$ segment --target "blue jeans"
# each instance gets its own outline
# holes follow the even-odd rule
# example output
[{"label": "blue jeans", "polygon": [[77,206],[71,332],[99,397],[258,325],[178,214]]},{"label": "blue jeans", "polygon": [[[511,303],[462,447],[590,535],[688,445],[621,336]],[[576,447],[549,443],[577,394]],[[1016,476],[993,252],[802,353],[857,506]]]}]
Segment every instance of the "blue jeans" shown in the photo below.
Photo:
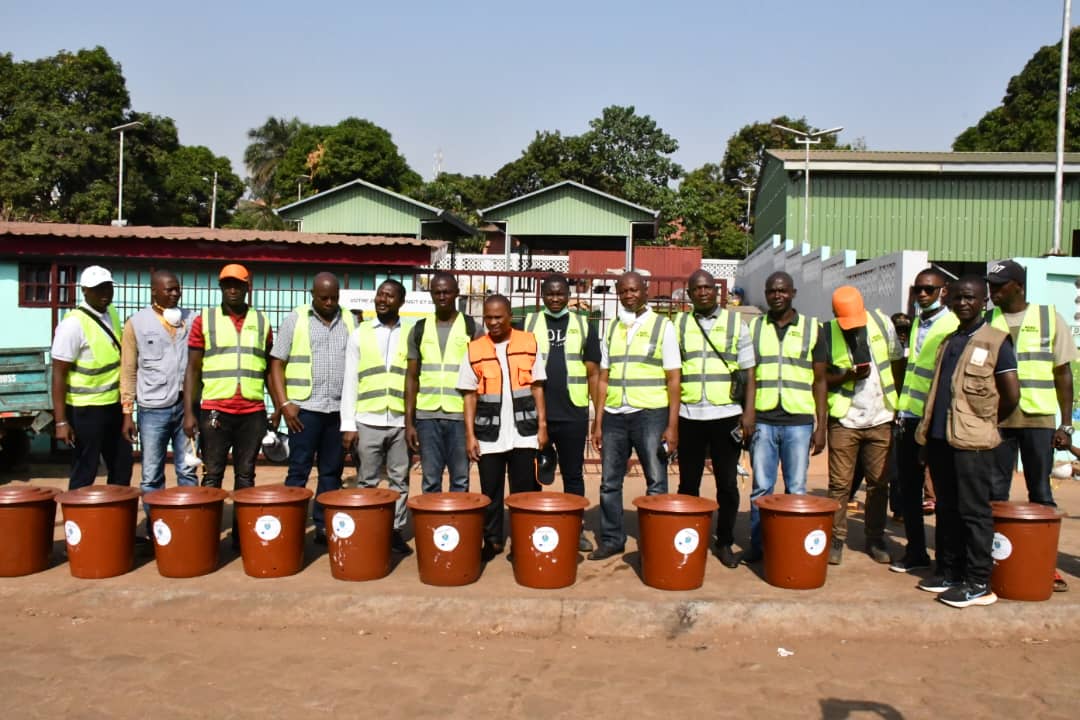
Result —
[{"label": "blue jeans", "polygon": [[465,428],[463,420],[430,419],[418,419],[415,423],[420,446],[422,475],[422,493],[438,492],[442,490],[442,480],[444,467],[450,472],[450,492],[467,492],[469,488],[469,462],[465,445]]},{"label": "blue jeans", "polygon": [[[344,450],[341,443],[340,414],[314,412],[301,409],[298,416],[303,426],[302,432],[289,432],[289,468],[284,485],[302,487],[306,486],[312,468],[317,460],[318,472],[316,497],[320,494],[341,488],[344,463]],[[315,530],[325,530],[324,508],[316,500],[313,504],[312,514]]]},{"label": "blue jeans", "polygon": [[758,423],[753,436],[750,449],[753,474],[751,498],[751,549],[753,553],[760,553],[762,549],[760,514],[754,502],[757,498],[772,494],[777,481],[777,469],[782,466],[785,488],[788,494],[805,494],[810,446],[813,429],[812,424],[787,426]]},{"label": "blue jeans", "polygon": [[177,484],[181,486],[198,486],[197,468],[186,466],[185,460],[189,447],[188,439],[183,430],[184,407],[182,401],[178,401],[174,406],[165,408],[149,408],[139,405],[136,417],[141,446],[142,462],[141,490],[145,494],[165,487],[165,474],[164,470],[167,450],[171,440],[173,450]]},{"label": "blue jeans", "polygon": [[662,435],[668,424],[668,409],[664,408],[648,409],[628,414],[604,413],[602,421],[602,475],[600,491],[600,544],[621,548],[625,546],[626,534],[623,525],[623,485],[631,450],[636,452],[646,479],[648,495],[668,493],[667,462],[658,456]]}]

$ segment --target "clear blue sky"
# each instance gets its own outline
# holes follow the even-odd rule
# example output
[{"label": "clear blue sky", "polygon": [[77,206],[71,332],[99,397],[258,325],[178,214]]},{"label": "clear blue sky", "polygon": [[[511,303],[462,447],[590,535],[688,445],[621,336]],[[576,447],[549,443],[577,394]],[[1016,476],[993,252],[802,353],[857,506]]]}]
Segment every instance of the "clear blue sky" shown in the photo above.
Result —
[{"label": "clear blue sky", "polygon": [[634,105],[680,142],[676,159],[688,169],[721,160],[727,139],[743,125],[782,114],[803,115],[817,127],[845,126],[841,141],[863,138],[871,150],[946,150],[956,135],[1001,101],[1006,83],[1038,48],[1060,39],[1062,0],[906,0],[902,2],[839,0],[814,3],[711,0],[666,2],[561,0],[524,4],[505,2],[239,2],[193,0],[178,3],[57,0],[53,2],[5,2],[0,9],[0,49],[21,61],[102,44],[121,64],[135,110],[173,117],[184,144],[200,144],[229,157],[240,176],[247,131],[271,116],[296,116],[309,123],[333,124],[348,116],[364,117],[388,129],[414,169],[430,178],[435,150],[442,148],[444,171],[489,174],[518,156],[538,129],[577,134],[608,104]]}]

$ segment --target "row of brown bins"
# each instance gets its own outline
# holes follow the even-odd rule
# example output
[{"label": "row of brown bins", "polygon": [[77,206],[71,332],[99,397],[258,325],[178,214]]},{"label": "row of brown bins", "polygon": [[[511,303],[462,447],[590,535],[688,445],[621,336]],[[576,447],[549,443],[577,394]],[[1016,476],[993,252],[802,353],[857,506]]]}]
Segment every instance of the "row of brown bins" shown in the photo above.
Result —
[{"label": "row of brown bins", "polygon": [[[19,484],[0,487],[0,576],[24,575],[47,569],[51,553],[56,502],[62,505],[71,575],[82,578],[105,578],[131,571],[134,561],[134,540],[139,490],[130,487],[95,485],[63,493],[54,489]],[[509,495],[514,576],[518,583],[532,588],[561,588],[575,583],[578,558],[577,542],[588,500],[559,492],[530,492]],[[647,585],[665,590],[691,590],[703,584],[715,501],[691,496],[669,494],[638,497],[642,578]],[[427,584],[448,586],[469,584],[480,578],[484,510],[490,499],[478,493],[433,493],[410,498],[420,579]],[[775,495],[755,500],[762,513],[766,580],[776,586],[795,589],[817,588],[824,585],[835,501],[811,496]],[[230,493],[210,487],[175,487],[146,494],[158,570],[165,577],[194,577],[217,569],[223,502]],[[252,577],[283,577],[302,569],[307,511],[311,490],[270,484],[233,492],[244,571]],[[1027,503],[994,503],[995,524],[993,590],[1004,598],[1043,601],[1051,596],[1061,516],[1051,508]],[[384,489],[343,489],[319,495],[326,512],[329,563],[333,577],[344,580],[371,580],[386,576],[391,568],[390,539],[397,493]]]}]

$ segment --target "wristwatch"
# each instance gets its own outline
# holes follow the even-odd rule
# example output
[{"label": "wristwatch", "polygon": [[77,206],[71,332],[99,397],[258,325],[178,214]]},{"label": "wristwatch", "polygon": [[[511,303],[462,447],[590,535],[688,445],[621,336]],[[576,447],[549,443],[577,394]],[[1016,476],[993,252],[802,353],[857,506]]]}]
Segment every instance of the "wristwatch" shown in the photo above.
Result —
[{"label": "wristwatch", "polygon": [[1075,428],[1071,425],[1062,424],[1058,429],[1058,431],[1063,432],[1071,437],[1073,435]]}]

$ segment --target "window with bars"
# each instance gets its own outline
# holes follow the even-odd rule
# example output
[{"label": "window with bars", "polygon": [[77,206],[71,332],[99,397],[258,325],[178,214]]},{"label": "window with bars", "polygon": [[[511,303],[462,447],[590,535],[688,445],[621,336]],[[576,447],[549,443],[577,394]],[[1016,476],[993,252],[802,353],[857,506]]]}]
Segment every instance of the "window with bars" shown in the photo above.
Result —
[{"label": "window with bars", "polygon": [[[59,308],[75,307],[77,297],[76,288],[77,277],[75,265],[54,265],[50,263],[19,263],[19,307],[51,307],[54,299]],[[54,266],[56,270],[55,284],[53,280],[53,272]]]}]

